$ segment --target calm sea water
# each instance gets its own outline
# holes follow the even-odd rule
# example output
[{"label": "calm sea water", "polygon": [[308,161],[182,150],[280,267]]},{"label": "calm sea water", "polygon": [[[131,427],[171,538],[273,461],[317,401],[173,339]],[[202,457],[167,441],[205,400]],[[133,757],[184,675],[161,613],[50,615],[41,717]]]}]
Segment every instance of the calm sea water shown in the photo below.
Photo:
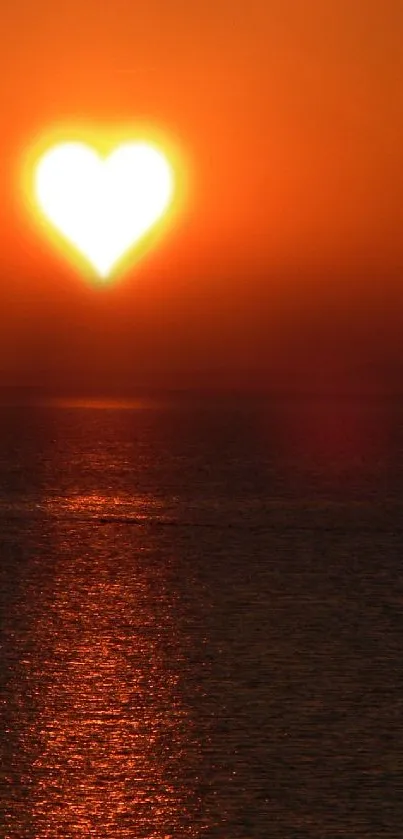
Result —
[{"label": "calm sea water", "polygon": [[0,409],[0,495],[1,717],[0,834],[3,839],[214,839],[402,837],[403,814],[403,411],[396,405],[354,401],[290,403],[199,398],[158,403],[146,400],[118,405],[61,402],[38,405],[3,405]]}]

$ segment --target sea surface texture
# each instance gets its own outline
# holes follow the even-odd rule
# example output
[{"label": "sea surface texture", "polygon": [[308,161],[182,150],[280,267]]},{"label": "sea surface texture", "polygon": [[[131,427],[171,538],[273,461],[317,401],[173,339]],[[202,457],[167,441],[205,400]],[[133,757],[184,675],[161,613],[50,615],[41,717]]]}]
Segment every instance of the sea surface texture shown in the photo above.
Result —
[{"label": "sea surface texture", "polygon": [[403,837],[403,411],[400,405],[351,399],[282,401],[197,397],[115,403],[60,400],[36,405],[5,404],[0,407],[0,723],[0,839],[355,839]]}]

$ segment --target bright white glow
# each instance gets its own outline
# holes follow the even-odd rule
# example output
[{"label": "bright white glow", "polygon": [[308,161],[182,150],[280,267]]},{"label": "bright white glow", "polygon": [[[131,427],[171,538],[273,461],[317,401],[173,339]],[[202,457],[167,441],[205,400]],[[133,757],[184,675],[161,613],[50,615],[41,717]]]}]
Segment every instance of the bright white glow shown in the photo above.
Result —
[{"label": "bright white glow", "polygon": [[35,191],[38,202],[47,219],[86,257],[101,277],[106,278],[111,272],[116,262],[160,219],[170,202],[173,192],[173,176],[171,168],[161,152],[143,142],[123,143],[106,158],[102,158],[86,144],[78,142],[70,142],[58,145],[46,152],[37,165],[35,176]]}]

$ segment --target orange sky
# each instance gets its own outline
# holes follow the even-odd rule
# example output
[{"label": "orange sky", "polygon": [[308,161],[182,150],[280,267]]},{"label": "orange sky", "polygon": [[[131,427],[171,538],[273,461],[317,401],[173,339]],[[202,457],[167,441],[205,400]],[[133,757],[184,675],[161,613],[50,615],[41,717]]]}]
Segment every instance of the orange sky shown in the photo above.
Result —
[{"label": "orange sky", "polygon": [[[403,50],[403,5],[400,0],[197,0],[148,0],[140,5],[129,0],[16,0],[1,6],[0,103],[3,120],[0,173],[1,287],[0,382],[74,382],[183,384],[196,381],[241,381],[253,370],[263,371],[273,361],[272,335],[284,329],[282,344],[308,310],[316,309],[315,318],[331,319],[330,295],[349,288],[355,306],[376,311],[388,282],[396,295],[403,258]],[[96,123],[105,127],[146,120],[175,140],[189,158],[193,175],[187,213],[154,251],[121,282],[100,293],[83,282],[29,227],[16,187],[16,176],[25,147],[36,137],[63,122]],[[395,309],[394,334],[398,334],[401,325]],[[382,341],[391,332],[385,320]]]}]

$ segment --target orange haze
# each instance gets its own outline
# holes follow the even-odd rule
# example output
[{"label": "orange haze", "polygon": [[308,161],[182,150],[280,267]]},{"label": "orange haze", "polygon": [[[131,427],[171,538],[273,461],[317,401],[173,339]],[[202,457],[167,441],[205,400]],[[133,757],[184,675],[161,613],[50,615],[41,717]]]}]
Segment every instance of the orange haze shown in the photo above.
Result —
[{"label": "orange haze", "polygon": [[[403,3],[399,0],[149,0],[140,4],[124,0],[12,0],[0,9],[1,51],[1,261],[0,383],[35,383],[67,386],[124,387],[137,384],[165,385],[262,383],[275,365],[320,332],[318,347],[350,357],[352,344],[365,355],[374,344],[397,359],[403,358],[399,305],[403,308],[403,201]],[[89,287],[27,223],[17,185],[24,152],[39,136],[63,124],[111,126],[147,123],[171,138],[189,162],[191,182],[186,213],[171,232],[122,281],[103,290]]]}]

